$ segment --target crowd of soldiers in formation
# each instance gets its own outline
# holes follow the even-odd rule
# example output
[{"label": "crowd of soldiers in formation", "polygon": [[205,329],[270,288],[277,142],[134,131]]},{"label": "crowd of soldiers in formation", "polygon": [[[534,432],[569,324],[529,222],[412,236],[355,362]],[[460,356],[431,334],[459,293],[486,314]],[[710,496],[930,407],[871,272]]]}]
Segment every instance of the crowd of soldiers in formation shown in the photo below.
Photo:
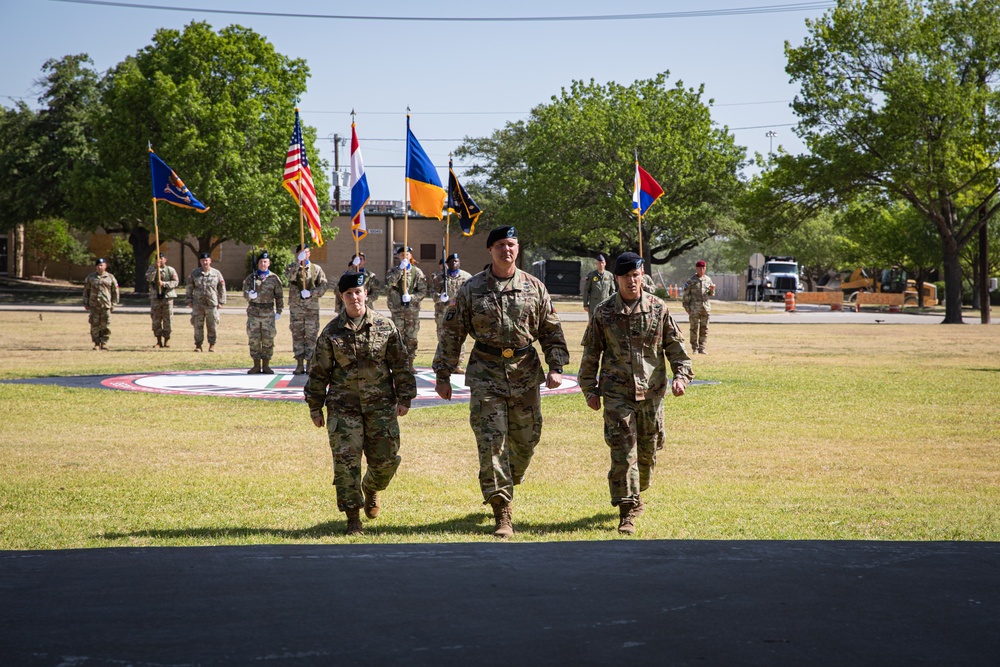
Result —
[{"label": "crowd of soldiers in formation", "polygon": [[[310,261],[309,247],[296,247],[296,260],[285,269],[296,374],[308,374],[303,394],[315,427],[326,427],[333,460],[337,509],[345,514],[348,535],[363,535],[362,513],[372,521],[382,512],[382,495],[399,467],[400,430],[398,418],[406,415],[417,392],[413,364],[419,330],[419,303],[429,294],[434,295],[438,345],[433,362],[436,395],[450,401],[453,375],[463,373],[470,392],[470,422],[479,454],[479,481],[484,503],[494,511],[494,537],[512,536],[514,487],[523,482],[541,432],[540,386],[559,387],[569,357],[562,326],[543,282],[516,267],[519,245],[516,227],[502,226],[491,231],[486,241],[492,262],[474,276],[463,270],[457,252],[442,260],[442,269],[428,277],[412,263],[412,248],[401,247],[384,283],[391,318],[386,318],[371,308],[383,284],[365,268],[365,254],[356,254],[336,285],[338,315],[319,331],[319,300],[330,287],[322,268]],[[649,489],[658,451],[665,441],[664,400],[667,393],[681,397],[694,376],[683,338],[664,301],[655,296],[641,256],[628,252],[618,255],[610,272],[604,254],[596,256],[596,268],[585,279],[584,307],[589,316],[578,380],[588,407],[604,411],[604,433],[611,459],[608,481],[611,504],[619,509],[618,532],[631,536],[645,508],[640,492]],[[270,256],[263,251],[243,283],[252,374],[270,374],[276,327],[285,307],[282,283],[270,270]],[[195,351],[215,350],[219,310],[226,302],[225,280],[205,253],[186,283],[185,299],[195,331]],[[118,286],[102,257],[85,283],[84,304],[89,313],[94,349],[107,349],[110,313],[119,300]],[[157,347],[170,347],[173,301],[180,280],[161,253],[145,276],[150,285],[151,314]],[[715,288],[701,260],[685,288],[683,303],[691,322],[691,351],[705,354],[710,300]],[[466,357],[466,338],[475,343]]]}]

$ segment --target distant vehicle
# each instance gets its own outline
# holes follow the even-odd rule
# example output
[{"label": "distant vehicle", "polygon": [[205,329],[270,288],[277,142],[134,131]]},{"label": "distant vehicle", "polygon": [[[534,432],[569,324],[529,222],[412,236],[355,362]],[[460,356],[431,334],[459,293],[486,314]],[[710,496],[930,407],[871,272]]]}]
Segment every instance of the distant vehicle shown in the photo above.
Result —
[{"label": "distant vehicle", "polygon": [[798,293],[804,290],[800,276],[800,269],[794,257],[788,256],[766,256],[762,268],[756,270],[752,266],[748,268],[746,296],[746,301],[782,301],[786,292]]},{"label": "distant vehicle", "polygon": [[[919,301],[916,281],[907,278],[906,271],[897,265],[880,271],[873,270],[872,275],[878,275],[878,279],[872,279],[863,267],[855,269],[849,276],[845,272],[841,279],[839,287],[844,293],[846,299],[853,303],[857,300],[857,292],[891,293],[904,295],[904,306],[915,307],[919,306]],[[936,289],[935,284],[924,282],[923,287],[923,307],[937,306]],[[832,282],[827,285],[826,289],[837,289]]]}]

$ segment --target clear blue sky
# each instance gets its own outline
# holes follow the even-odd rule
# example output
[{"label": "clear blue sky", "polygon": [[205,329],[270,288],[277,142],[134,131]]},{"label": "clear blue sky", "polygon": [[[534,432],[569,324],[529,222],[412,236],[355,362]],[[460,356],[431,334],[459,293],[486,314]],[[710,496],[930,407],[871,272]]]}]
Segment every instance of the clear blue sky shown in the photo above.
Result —
[{"label": "clear blue sky", "polygon": [[[494,3],[453,0],[369,0],[353,3],[311,0],[286,3],[258,0],[140,0],[126,4],[300,14],[401,17],[527,17],[628,15],[673,12],[723,12],[765,7],[808,6],[805,10],[672,18],[538,22],[423,22],[256,16],[70,3],[47,0],[0,0],[0,53],[6,66],[0,71],[0,104],[9,107],[18,98],[36,107],[36,82],[46,59],[87,52],[102,72],[149,44],[157,28],[181,28],[193,20],[206,21],[217,30],[234,22],[254,29],[287,56],[306,59],[311,70],[307,92],[300,103],[303,121],[319,130],[321,157],[334,165],[334,134],[350,137],[350,110],[355,108],[361,145],[373,199],[402,199],[406,107],[411,107],[413,130],[446,180],[448,154],[467,136],[486,136],[509,121],[524,118],[533,106],[546,102],[575,79],[626,84],[670,70],[670,81],[681,80],[687,87],[705,86],[705,98],[713,98],[712,119],[732,130],[738,143],[752,153],[769,151],[768,129],[777,132],[772,144],[798,154],[803,146],[791,131],[796,118],[788,107],[796,92],[785,72],[784,41],[800,45],[807,34],[805,19],[819,17],[833,2],[789,2],[782,0],[638,0],[551,2],[516,0]],[[341,168],[349,167],[348,147],[340,153]],[[460,92],[455,82],[468,84]]]}]

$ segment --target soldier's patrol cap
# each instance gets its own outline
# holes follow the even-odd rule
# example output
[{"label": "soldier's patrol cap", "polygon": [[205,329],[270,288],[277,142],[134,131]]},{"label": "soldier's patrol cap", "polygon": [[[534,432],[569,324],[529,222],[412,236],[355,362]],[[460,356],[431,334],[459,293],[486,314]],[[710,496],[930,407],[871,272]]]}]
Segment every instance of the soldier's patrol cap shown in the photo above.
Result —
[{"label": "soldier's patrol cap", "polygon": [[408,252],[412,252],[414,248],[407,246],[399,246],[396,250],[396,254],[399,254],[404,252],[404,251]]},{"label": "soldier's patrol cap", "polygon": [[706,267],[707,265],[705,261],[704,260],[701,260],[697,261],[695,266],[698,267]]},{"label": "soldier's patrol cap", "polygon": [[363,287],[365,277],[363,273],[345,272],[340,278],[338,282],[338,290],[342,293],[350,289],[358,287]]},{"label": "soldier's patrol cap", "polygon": [[448,256],[445,261],[458,260],[460,259],[458,254],[457,252],[449,255]]},{"label": "soldier's patrol cap", "polygon": [[616,276],[622,276],[642,266],[644,261],[638,254],[631,252],[625,252],[618,256],[616,260],[613,272]]},{"label": "soldier's patrol cap", "polygon": [[596,257],[596,261],[607,262],[607,259],[604,253],[597,253]]},{"label": "soldier's patrol cap", "polygon": [[95,266],[98,265],[107,263],[105,258],[101,257],[97,258],[95,262]]},{"label": "soldier's patrol cap", "polygon": [[210,258],[210,254],[206,252],[204,252],[199,254],[199,259],[206,259]]},{"label": "soldier's patrol cap", "polygon": [[518,239],[516,228],[512,226],[502,226],[493,229],[489,234],[487,240],[487,248],[491,247],[495,242],[502,239],[511,238]]},{"label": "soldier's patrol cap", "polygon": [[264,250],[258,255],[257,259],[258,261],[262,259],[270,259],[270,256],[266,250]]}]

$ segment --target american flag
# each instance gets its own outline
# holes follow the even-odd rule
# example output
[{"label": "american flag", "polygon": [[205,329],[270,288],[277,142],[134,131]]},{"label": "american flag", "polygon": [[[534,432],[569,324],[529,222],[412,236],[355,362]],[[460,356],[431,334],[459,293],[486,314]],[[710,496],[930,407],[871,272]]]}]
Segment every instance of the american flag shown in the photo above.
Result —
[{"label": "american flag", "polygon": [[294,127],[286,158],[283,182],[284,187],[288,190],[299,205],[307,220],[311,237],[316,246],[322,246],[324,242],[322,237],[318,201],[302,135],[298,109],[296,109]]}]

